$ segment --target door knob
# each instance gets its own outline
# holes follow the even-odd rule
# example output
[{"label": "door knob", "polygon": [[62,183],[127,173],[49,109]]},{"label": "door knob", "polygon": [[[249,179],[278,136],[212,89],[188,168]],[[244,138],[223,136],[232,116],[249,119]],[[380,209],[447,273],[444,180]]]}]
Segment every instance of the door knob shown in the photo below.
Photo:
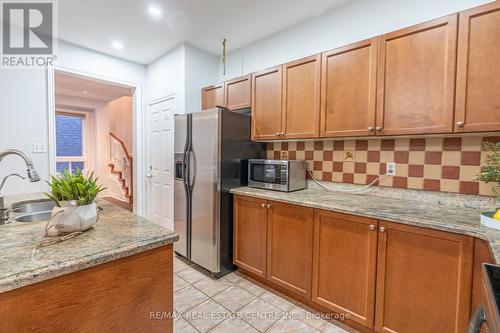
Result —
[{"label": "door knob", "polygon": [[375,131],[374,130],[374,127],[368,127],[368,131],[371,132]]},{"label": "door knob", "polygon": [[380,227],[379,230],[382,234],[383,233],[385,232],[385,227]]},{"label": "door knob", "polygon": [[456,126],[461,128],[464,127],[465,123],[462,121],[458,121],[456,124]]},{"label": "door knob", "polygon": [[370,230],[374,231],[376,228],[376,226],[372,224],[369,226]]},{"label": "door knob", "polygon": [[384,129],[381,127],[376,127],[376,131],[379,132],[380,132]]},{"label": "door knob", "polygon": [[146,176],[146,178],[152,178],[153,177],[152,174],[147,173]]}]

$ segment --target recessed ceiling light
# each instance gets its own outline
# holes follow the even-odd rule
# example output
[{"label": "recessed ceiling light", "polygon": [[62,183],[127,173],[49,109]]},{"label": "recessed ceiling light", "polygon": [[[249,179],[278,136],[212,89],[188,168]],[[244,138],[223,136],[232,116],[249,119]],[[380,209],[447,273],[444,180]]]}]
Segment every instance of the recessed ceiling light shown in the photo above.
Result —
[{"label": "recessed ceiling light", "polygon": [[124,46],[122,42],[115,40],[116,41],[112,41],[111,46],[112,44],[112,47],[119,50],[123,49]]},{"label": "recessed ceiling light", "polygon": [[162,11],[159,7],[152,5],[148,7],[148,11],[150,15],[156,18],[158,18],[162,16]]},{"label": "recessed ceiling light", "polygon": [[88,94],[88,91],[84,90],[81,92],[84,94]]}]

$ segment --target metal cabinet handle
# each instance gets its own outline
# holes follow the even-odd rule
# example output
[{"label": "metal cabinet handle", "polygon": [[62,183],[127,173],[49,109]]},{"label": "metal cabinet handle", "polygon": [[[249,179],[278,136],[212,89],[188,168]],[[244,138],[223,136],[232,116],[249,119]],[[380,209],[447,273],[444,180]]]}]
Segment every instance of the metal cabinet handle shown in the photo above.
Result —
[{"label": "metal cabinet handle", "polygon": [[383,129],[383,127],[376,127],[376,131],[379,132],[381,132]]},{"label": "metal cabinet handle", "polygon": [[262,208],[265,208],[266,206],[265,202],[264,204],[263,202],[261,205]]},{"label": "metal cabinet handle", "polygon": [[280,136],[280,133],[275,133],[275,136]]},{"label": "metal cabinet handle", "polygon": [[268,209],[272,207],[272,205],[271,204],[267,204],[267,207]]},{"label": "metal cabinet handle", "polygon": [[375,131],[374,130],[374,127],[368,127],[368,131],[371,132]]},{"label": "metal cabinet handle", "polygon": [[283,132],[280,133],[281,136],[285,136],[287,134]]},{"label": "metal cabinet handle", "polygon": [[464,127],[465,124],[464,121],[458,121],[456,124],[456,126],[461,128]]},{"label": "metal cabinet handle", "polygon": [[379,230],[382,234],[383,233],[386,231],[385,227],[380,227]]},{"label": "metal cabinet handle", "polygon": [[372,224],[369,226],[370,230],[374,231],[376,228],[376,226]]}]

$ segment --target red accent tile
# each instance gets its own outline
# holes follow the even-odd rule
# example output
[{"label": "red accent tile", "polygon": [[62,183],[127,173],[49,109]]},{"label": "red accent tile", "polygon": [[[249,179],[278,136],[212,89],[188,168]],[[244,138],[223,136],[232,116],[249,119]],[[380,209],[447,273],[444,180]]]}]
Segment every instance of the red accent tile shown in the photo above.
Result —
[{"label": "red accent tile", "polygon": [[461,151],[462,147],[462,139],[460,138],[444,138],[443,143],[443,150],[446,151]]},{"label": "red accent tile", "polygon": [[332,179],[332,173],[330,172],[323,172],[322,179],[325,181],[331,181]]},{"label": "red accent tile", "polygon": [[344,173],[343,176],[343,182],[346,183],[353,183],[354,181],[354,174]]},{"label": "red accent tile", "polygon": [[274,149],[274,144],[272,143],[266,143],[266,150],[271,151]]},{"label": "red accent tile", "polygon": [[281,145],[281,150],[288,150],[288,142],[282,142]]},{"label": "red accent tile", "polygon": [[395,147],[395,140],[393,139],[386,139],[381,141],[381,150],[384,151],[394,151]]},{"label": "red accent tile", "polygon": [[326,161],[332,161],[333,159],[333,152],[331,151],[323,151],[323,160]]},{"label": "red accent tile", "polygon": [[[379,175],[367,175],[366,180],[366,184],[370,184],[371,183],[376,179],[380,177]],[[379,181],[378,181],[373,184],[374,185],[378,185],[379,183]]]},{"label": "red accent tile", "polygon": [[291,160],[296,160],[296,151],[289,151],[288,154],[288,158]]},{"label": "red accent tile", "polygon": [[323,162],[321,161],[314,161],[313,166],[313,170],[317,171],[322,170]]},{"label": "red accent tile", "polygon": [[379,167],[379,172],[381,175],[386,173],[386,163],[381,163]]},{"label": "red accent tile", "polygon": [[355,163],[355,173],[361,174],[365,174],[366,172],[366,163]]},{"label": "red accent tile", "polygon": [[334,141],[333,145],[334,149],[334,150],[338,151],[340,150],[344,150],[344,141]]},{"label": "red accent tile", "polygon": [[314,144],[314,150],[319,151],[319,150],[323,150],[323,142],[321,141],[315,141]]},{"label": "red accent tile", "polygon": [[305,151],[305,159],[308,160],[312,160],[314,159],[314,155],[313,151]]},{"label": "red accent tile", "polygon": [[480,166],[481,160],[481,152],[462,152],[461,157],[461,163],[462,165],[475,166]]},{"label": "red accent tile", "polygon": [[408,164],[409,160],[409,152],[407,151],[395,151],[394,160],[396,163],[407,164]]},{"label": "red accent tile", "polygon": [[333,162],[332,171],[337,172],[343,172],[343,162]]},{"label": "red accent tile", "polygon": [[424,172],[424,166],[422,165],[409,165],[408,174],[409,177],[412,177],[423,178]]},{"label": "red accent tile", "polygon": [[442,178],[445,179],[452,179],[457,180],[459,179],[460,171],[460,167],[454,166],[443,166],[442,169]]},{"label": "red accent tile", "polygon": [[367,157],[367,161],[370,162],[380,162],[380,151],[368,151]]},{"label": "red accent tile", "polygon": [[479,193],[479,183],[477,182],[473,182],[461,181],[460,184],[460,193],[465,194],[478,195]]},{"label": "red accent tile", "polygon": [[442,152],[426,151],[425,154],[425,164],[427,164],[440,165],[442,162]]},{"label": "red accent tile", "polygon": [[368,141],[366,140],[356,140],[355,145],[355,150],[361,151],[369,149],[368,148]]},{"label": "red accent tile", "polygon": [[279,151],[274,151],[274,159],[276,160],[280,160],[281,158],[281,152]]},{"label": "red accent tile", "polygon": [[297,150],[301,150],[299,151],[305,150],[305,142],[297,142],[296,147],[297,145]]},{"label": "red accent tile", "polygon": [[500,137],[485,137],[484,139],[483,137],[483,142],[490,142],[496,144],[498,142],[500,142]]},{"label": "red accent tile", "polygon": [[407,178],[405,177],[393,177],[393,187],[398,188],[406,188],[408,187],[407,182]]},{"label": "red accent tile", "polygon": [[425,151],[426,145],[425,139],[410,139],[410,143],[409,145],[410,147],[410,151]]},{"label": "red accent tile", "polygon": [[440,191],[440,180],[438,180],[424,179],[424,185],[423,183],[424,189],[424,190],[433,191]]}]

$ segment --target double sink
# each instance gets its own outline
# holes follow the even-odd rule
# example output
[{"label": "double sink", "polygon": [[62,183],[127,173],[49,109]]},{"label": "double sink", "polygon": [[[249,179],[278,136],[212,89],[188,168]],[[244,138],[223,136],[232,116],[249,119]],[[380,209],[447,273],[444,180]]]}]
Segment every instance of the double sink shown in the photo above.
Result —
[{"label": "double sink", "polygon": [[56,205],[52,200],[46,200],[44,201],[28,202],[24,202],[16,203],[12,205],[12,220],[18,222],[31,222],[46,221],[50,219],[52,210]]}]

